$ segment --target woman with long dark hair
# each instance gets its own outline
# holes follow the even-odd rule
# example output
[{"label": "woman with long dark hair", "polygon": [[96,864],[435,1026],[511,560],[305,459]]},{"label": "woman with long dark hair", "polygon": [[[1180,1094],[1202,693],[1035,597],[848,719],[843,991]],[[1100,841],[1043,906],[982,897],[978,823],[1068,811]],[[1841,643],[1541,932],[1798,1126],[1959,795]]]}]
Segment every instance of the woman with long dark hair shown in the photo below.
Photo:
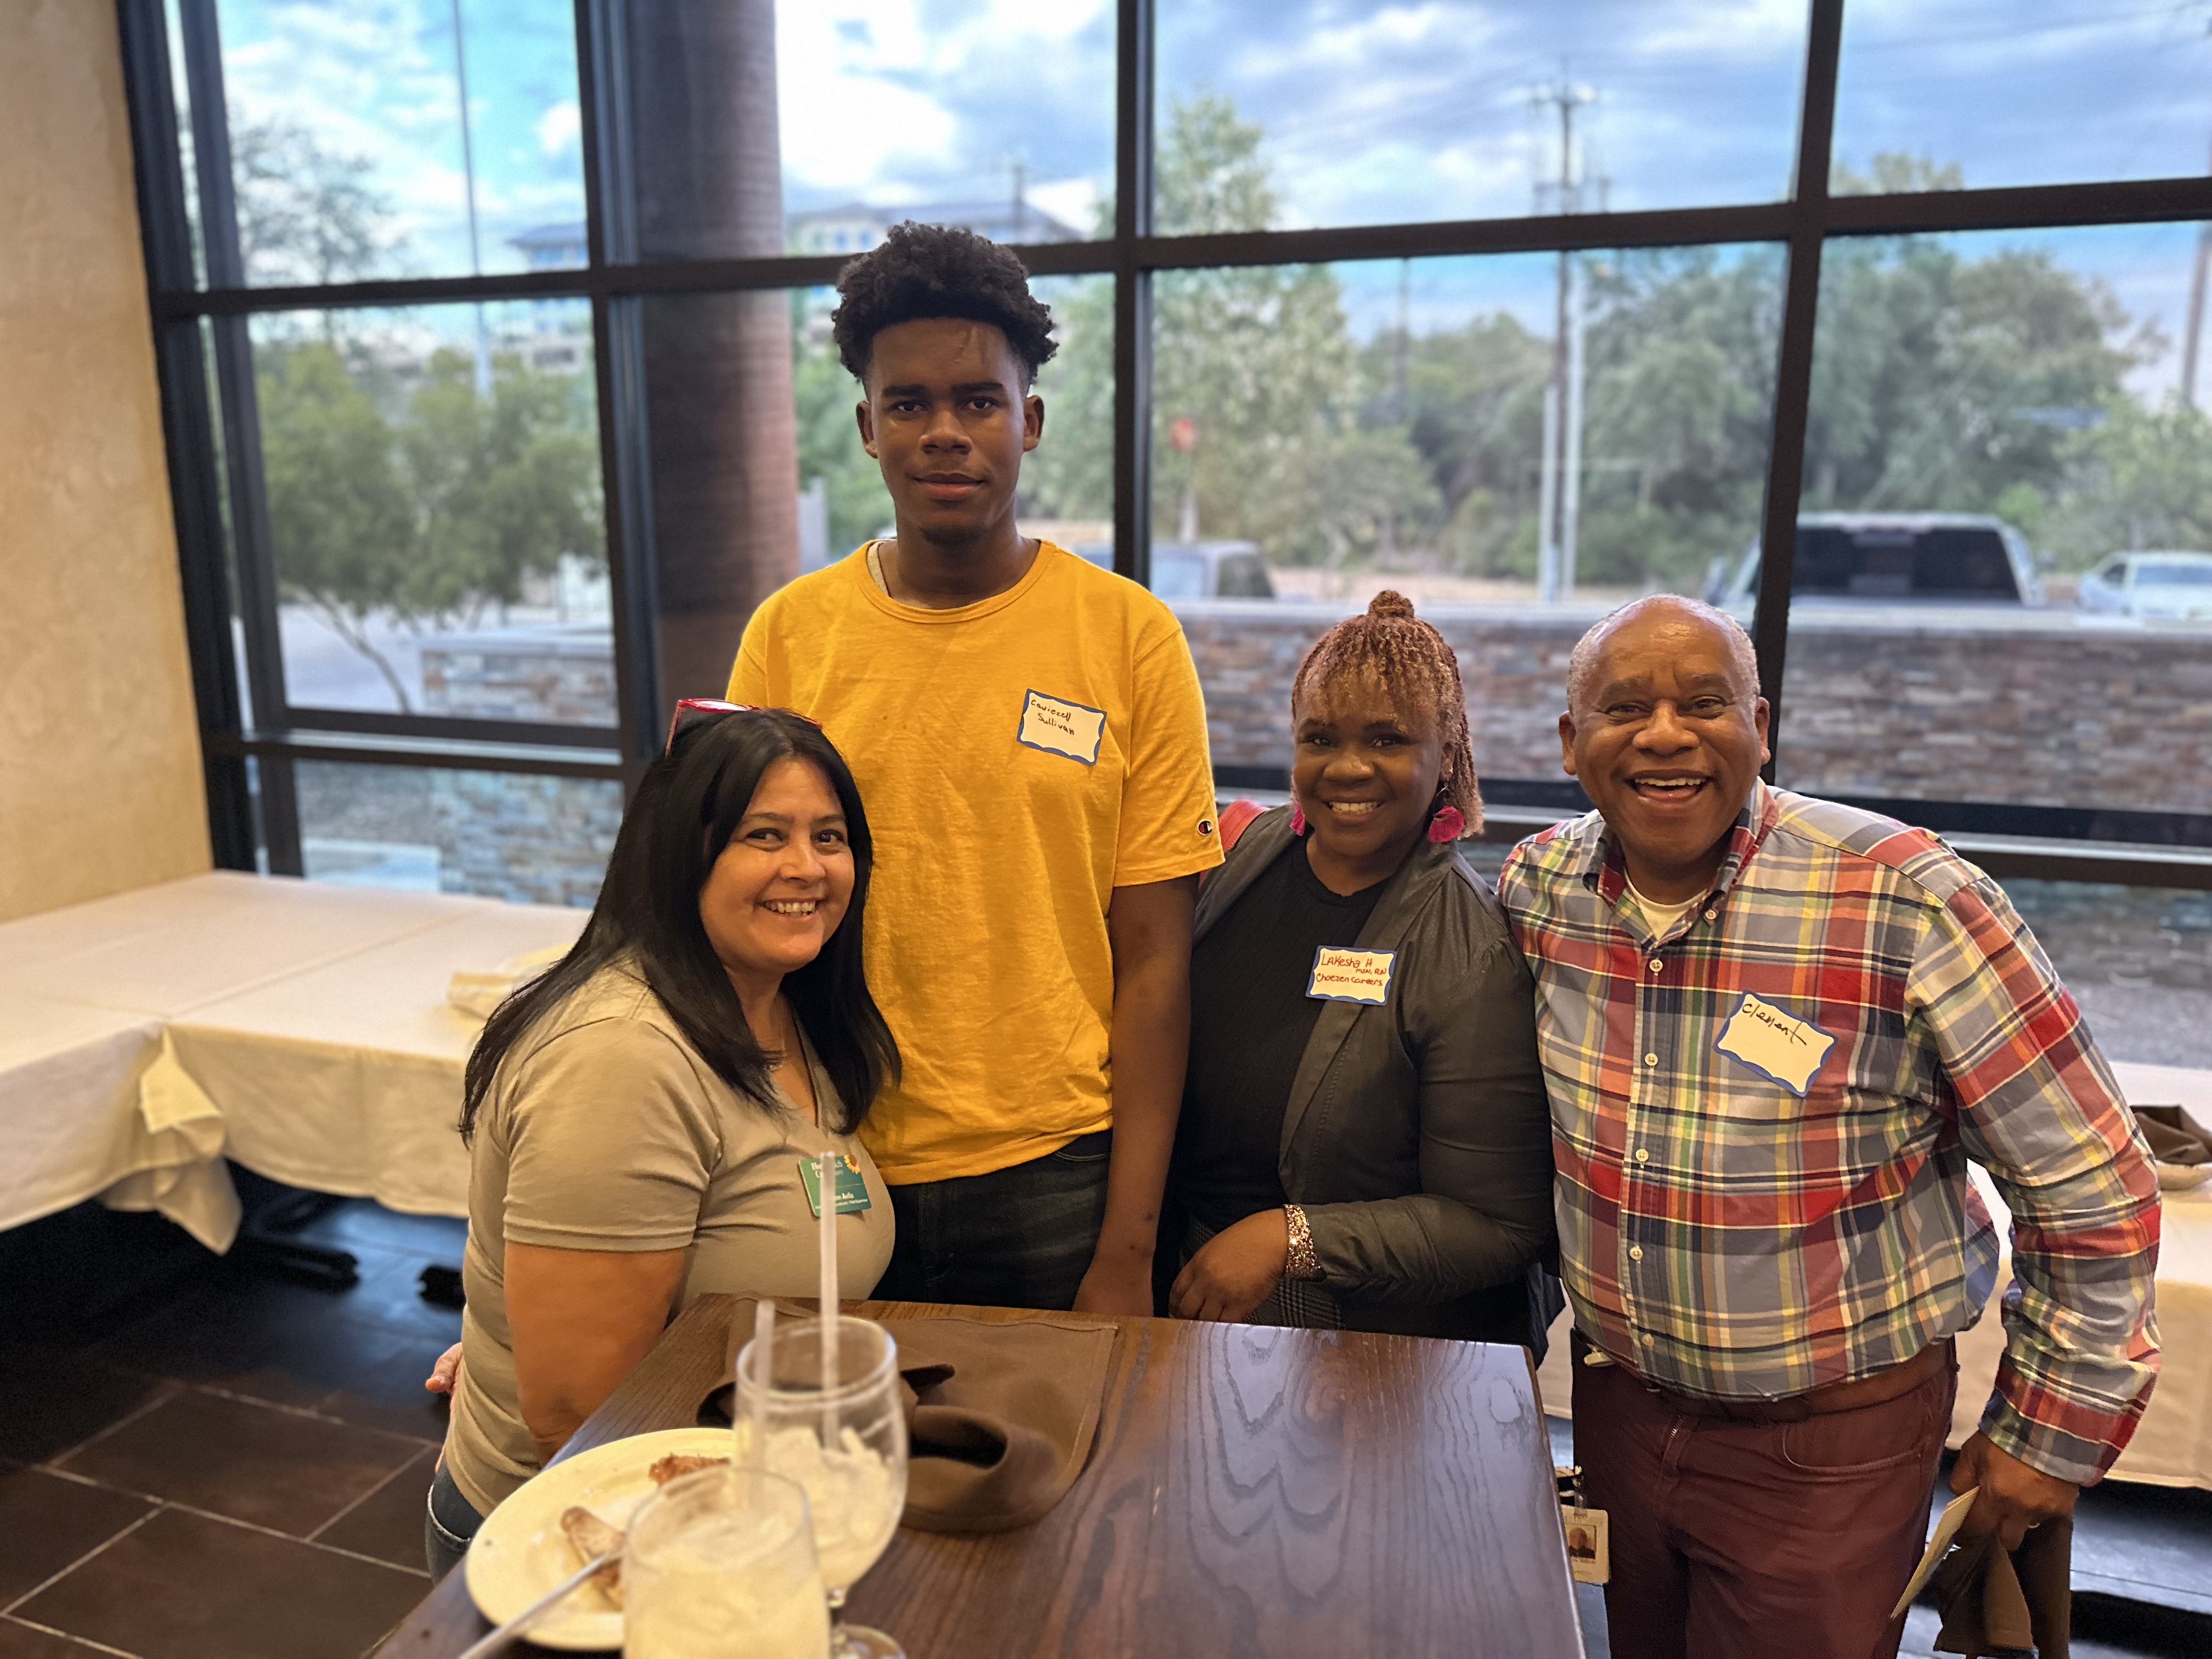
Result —
[{"label": "woman with long dark hair", "polygon": [[850,1161],[869,1203],[838,1218],[842,1294],[866,1296],[890,1257],[894,1224],[886,1191],[854,1133],[899,1056],[863,976],[861,940],[872,852],[860,798],[844,761],[817,726],[787,711],[685,704],[665,757],[647,769],[624,818],[591,921],[565,959],[494,1012],[467,1063],[460,1129],[473,1154],[461,1368],[446,1456],[430,1492],[425,1541],[434,1573],[450,1569],[489,1510],[535,1472],[646,1353],[674,1310],[704,1292],[808,1295],[816,1290],[817,1211],[800,1165],[832,1147]]}]

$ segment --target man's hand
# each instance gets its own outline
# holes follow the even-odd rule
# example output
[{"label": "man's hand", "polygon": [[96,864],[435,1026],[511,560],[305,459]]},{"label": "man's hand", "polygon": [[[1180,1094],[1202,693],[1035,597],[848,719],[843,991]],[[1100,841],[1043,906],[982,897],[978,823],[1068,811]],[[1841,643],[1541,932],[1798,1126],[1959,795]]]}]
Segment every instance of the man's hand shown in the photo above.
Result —
[{"label": "man's hand", "polygon": [[1170,1310],[1175,1317],[1208,1322],[1239,1322],[1267,1297],[1280,1279],[1287,1262],[1289,1236],[1284,1211],[1272,1208],[1249,1216],[1209,1238],[1178,1275],[1170,1293]]},{"label": "man's hand", "polygon": [[1961,1529],[1961,1536],[1978,1537],[1995,1529],[2007,1552],[2017,1547],[2028,1530],[2043,1521],[2072,1513],[2081,1488],[2045,1474],[1996,1446],[1984,1433],[1977,1431],[1960,1449],[1950,1477],[1950,1489],[1955,1493],[1978,1487],[1978,1496]]},{"label": "man's hand", "polygon": [[1153,1313],[1151,1255],[1129,1250],[1110,1251],[1103,1243],[1080,1284],[1073,1304],[1073,1311],[1151,1317]]}]

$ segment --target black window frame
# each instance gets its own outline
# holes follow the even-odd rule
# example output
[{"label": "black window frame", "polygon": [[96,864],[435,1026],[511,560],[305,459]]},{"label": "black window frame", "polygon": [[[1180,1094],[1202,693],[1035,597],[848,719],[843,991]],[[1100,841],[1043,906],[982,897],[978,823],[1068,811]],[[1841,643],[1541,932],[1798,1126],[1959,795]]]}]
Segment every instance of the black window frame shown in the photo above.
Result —
[{"label": "black window frame", "polygon": [[[238,258],[215,0],[178,0],[209,283],[197,284],[164,0],[117,0],[187,629],[217,864],[300,874],[300,835],[291,767],[301,759],[510,771],[633,781],[659,750],[665,716],[655,705],[654,605],[640,331],[641,302],[650,295],[830,284],[848,255],[638,262],[621,57],[625,0],[574,0],[588,263],[572,270],[249,289]],[[551,298],[587,301],[592,325],[617,681],[617,723],[599,728],[294,708],[286,703],[255,416],[250,320],[266,312]],[[1151,290],[1157,273],[1196,267],[1762,242],[1783,248],[1786,263],[1761,537],[1763,559],[1753,629],[1778,754],[1786,737],[1783,684],[1823,251],[1832,240],[1901,234],[2212,221],[2212,176],[1837,197],[1828,191],[1844,0],[1809,0],[1793,191],[1780,202],[1166,237],[1152,227],[1156,0],[1117,0],[1115,225],[1103,240],[1018,246],[1032,275],[1106,275],[1115,283],[1115,568],[1141,583],[1150,577]],[[2212,819],[2193,815],[1933,801],[1863,802],[1950,834],[1997,876],[2212,889]],[[1572,807],[1571,783],[1493,806],[1492,834],[1516,836]],[[234,595],[244,639],[249,721],[230,629]]]}]

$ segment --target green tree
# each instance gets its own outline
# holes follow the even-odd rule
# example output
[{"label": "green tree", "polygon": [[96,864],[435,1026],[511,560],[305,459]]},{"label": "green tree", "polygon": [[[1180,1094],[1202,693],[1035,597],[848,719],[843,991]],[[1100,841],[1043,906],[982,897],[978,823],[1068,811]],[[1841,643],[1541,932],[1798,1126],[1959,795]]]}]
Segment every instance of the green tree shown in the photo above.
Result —
[{"label": "green tree", "polygon": [[411,485],[419,549],[411,578],[394,600],[412,620],[520,599],[526,577],[551,572],[563,557],[599,560],[603,551],[597,447],[587,427],[575,416],[572,379],[532,372],[514,356],[495,356],[489,398],[477,393],[472,358],[455,349],[434,352],[397,434],[400,455]]},{"label": "green tree", "polygon": [[325,343],[263,348],[257,378],[266,495],[279,583],[284,598],[303,604],[377,668],[404,711],[411,707],[406,685],[366,634],[366,624],[378,611],[391,608],[413,579],[418,548],[413,504],[399,465],[392,430],[368,394],[351,378],[337,350]]},{"label": "green tree", "polygon": [[[1427,469],[1437,506],[1433,542],[1447,566],[1483,574],[1529,574],[1535,564],[1536,457],[1540,441],[1544,386],[1550,373],[1551,346],[1508,314],[1498,313],[1403,342],[1395,328],[1380,335],[1362,354],[1370,385],[1390,389],[1374,401],[1372,419],[1401,423]],[[1401,411],[1394,384],[1401,352],[1405,362],[1405,397]],[[1402,522],[1393,526],[1398,540],[1420,527]]]},{"label": "green tree", "polygon": [[821,480],[827,497],[830,557],[842,556],[892,522],[893,508],[878,465],[861,446],[854,411],[861,390],[842,365],[825,331],[810,340],[804,294],[794,295],[793,385],[801,491]]},{"label": "green tree", "polygon": [[2065,570],[2085,570],[2114,550],[2158,548],[2212,550],[2212,420],[2201,411],[2174,405],[2154,410],[2124,395],[2106,404],[2103,424],[2076,435],[2069,446],[2067,479],[2053,501],[2014,499],[2010,509]]},{"label": "green tree", "polygon": [[389,203],[368,183],[374,165],[365,158],[324,149],[309,129],[295,122],[269,118],[238,122],[232,132],[232,160],[240,252],[248,282],[258,284],[326,284],[368,277],[400,246],[392,230]]},{"label": "green tree", "polygon": [[2129,319],[2103,283],[2063,270],[2047,252],[2008,249],[1974,261],[1938,241],[1910,237],[1840,243],[1826,255],[1807,447],[1808,505],[1855,509],[1988,511],[2021,485],[2050,495],[2061,486],[2078,424],[2124,396],[2123,378],[2156,342],[2129,329]]},{"label": "green tree", "polygon": [[[1215,268],[1166,274],[1156,283],[1153,424],[1155,535],[1175,535],[1188,501],[1200,535],[1256,538],[1278,562],[1340,563],[1371,552],[1399,520],[1433,521],[1443,501],[1402,418],[1360,421],[1379,387],[1347,332],[1340,283],[1325,265]],[[1273,223],[1279,209],[1260,153],[1262,129],[1239,118],[1229,99],[1206,94],[1175,104],[1162,139],[1154,205],[1162,234],[1199,234]],[[1172,441],[1180,428],[1192,436],[1188,448]]]},{"label": "green tree", "polygon": [[1779,257],[1763,252],[1727,258],[1710,248],[1628,252],[1590,263],[1584,461],[1577,570],[1584,580],[1620,586],[1656,582],[1678,589],[1696,582],[1716,556],[1735,550],[1755,531],[1766,477],[1775,341],[1778,336],[1781,288]]},{"label": "green tree", "polygon": [[404,712],[413,708],[406,684],[372,641],[370,623],[425,623],[521,598],[526,578],[552,572],[563,556],[599,559],[604,550],[597,453],[569,378],[538,374],[506,354],[495,359],[489,395],[477,393],[470,356],[450,348],[433,353],[418,386],[395,418],[387,415],[334,345],[318,341],[264,345],[257,375],[272,544],[283,597],[307,607],[379,670]]}]

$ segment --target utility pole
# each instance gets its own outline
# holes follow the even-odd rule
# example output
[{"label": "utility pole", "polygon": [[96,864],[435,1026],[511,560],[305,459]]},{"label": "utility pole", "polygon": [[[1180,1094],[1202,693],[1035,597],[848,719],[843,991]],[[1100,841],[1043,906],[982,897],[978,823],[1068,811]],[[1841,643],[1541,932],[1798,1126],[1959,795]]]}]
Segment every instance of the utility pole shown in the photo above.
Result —
[{"label": "utility pole", "polygon": [[2212,221],[2201,225],[2195,257],[2182,359],[2179,398],[2183,409],[2196,409],[2196,390],[2207,295],[2208,268],[2212,268]]},{"label": "utility pole", "polygon": [[[460,0],[450,0],[457,78],[468,228],[471,256],[471,275],[482,275],[481,256],[471,127],[471,115]],[[489,356],[484,309],[481,301],[475,306],[476,342],[474,379],[477,397],[489,397],[491,382]]]},{"label": "utility pole", "polygon": [[[1581,260],[1577,253],[1562,249],[1558,257],[1556,322],[1551,379],[1547,387],[1540,490],[1538,599],[1541,604],[1555,604],[1572,596],[1578,524],[1582,441],[1583,367]],[[1595,89],[1562,80],[1535,90],[1532,103],[1557,109],[1559,125],[1559,177],[1555,185],[1538,186],[1539,210],[1547,191],[1556,189],[1559,212],[1568,215],[1580,211],[1581,178],[1574,154],[1574,110],[1595,100]]]},{"label": "utility pole", "polygon": [[1023,160],[1018,157],[1011,163],[1012,190],[1012,198],[1013,241],[1020,243],[1027,228],[1025,195],[1025,166]]}]

